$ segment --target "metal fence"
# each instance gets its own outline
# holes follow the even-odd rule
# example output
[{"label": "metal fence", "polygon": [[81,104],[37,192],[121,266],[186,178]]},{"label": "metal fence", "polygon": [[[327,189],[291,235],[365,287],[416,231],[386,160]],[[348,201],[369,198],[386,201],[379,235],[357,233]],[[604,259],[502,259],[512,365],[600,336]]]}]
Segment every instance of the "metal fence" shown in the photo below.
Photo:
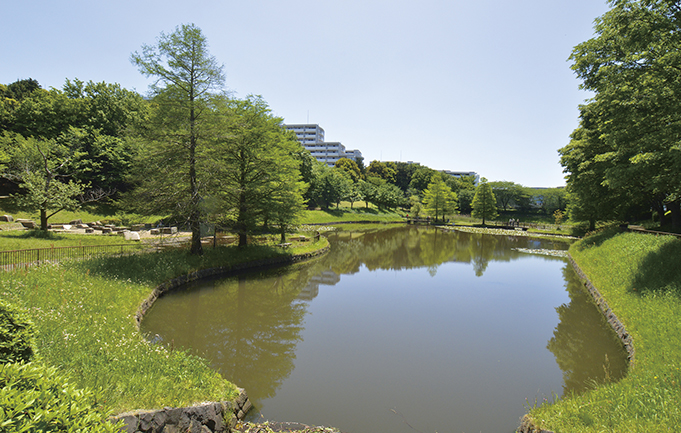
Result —
[{"label": "metal fence", "polygon": [[44,263],[53,263],[68,259],[82,259],[105,255],[128,254],[140,249],[140,244],[118,244],[114,245],[94,245],[63,247],[40,248],[32,249],[0,251],[0,270],[9,270],[31,266],[38,266]]}]

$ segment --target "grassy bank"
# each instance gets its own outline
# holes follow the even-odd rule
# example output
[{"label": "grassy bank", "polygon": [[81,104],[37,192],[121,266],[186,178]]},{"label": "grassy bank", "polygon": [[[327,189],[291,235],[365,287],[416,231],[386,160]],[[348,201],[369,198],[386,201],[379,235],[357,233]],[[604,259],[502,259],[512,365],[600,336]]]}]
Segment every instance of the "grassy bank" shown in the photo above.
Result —
[{"label": "grassy bank", "polygon": [[584,239],[571,247],[569,252],[606,299],[610,307],[632,336],[636,353],[635,363],[622,381],[602,386],[578,396],[565,396],[556,403],[535,408],[529,413],[537,426],[559,432],[659,432],[678,431],[681,421],[681,291],[681,241],[671,236],[658,236],[620,232],[616,229],[609,229]]},{"label": "grassy bank", "polygon": [[370,221],[375,222],[381,222],[404,221],[404,216],[401,212],[390,210],[383,211],[375,208],[367,208],[355,206],[353,209],[346,207],[342,207],[338,209],[320,210],[305,210],[301,224],[323,224],[337,222]]},{"label": "grassy bank", "polygon": [[69,376],[69,382],[79,387],[98,390],[104,408],[119,412],[132,409],[190,405],[195,402],[231,399],[236,395],[236,387],[210,368],[204,360],[181,351],[148,344],[138,332],[133,317],[139,305],[158,284],[174,277],[201,269],[246,262],[284,254],[292,254],[321,248],[327,244],[324,238],[317,242],[309,242],[284,250],[269,246],[254,246],[243,249],[233,247],[207,248],[203,257],[189,256],[184,249],[122,257],[111,257],[46,266],[19,271],[0,273],[0,297],[28,310],[37,328],[38,361],[57,368]]}]

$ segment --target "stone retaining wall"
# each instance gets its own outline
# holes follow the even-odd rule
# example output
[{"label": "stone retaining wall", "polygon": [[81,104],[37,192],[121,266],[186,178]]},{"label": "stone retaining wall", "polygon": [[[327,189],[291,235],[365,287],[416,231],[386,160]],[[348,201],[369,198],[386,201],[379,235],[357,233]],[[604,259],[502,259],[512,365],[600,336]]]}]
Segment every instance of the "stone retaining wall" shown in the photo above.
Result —
[{"label": "stone retaining wall", "polygon": [[[605,299],[598,290],[592,283],[570,255],[568,255],[568,259],[586,288],[593,298],[595,302],[604,315],[608,323],[622,342],[627,353],[630,367],[634,364],[635,352],[632,339],[621,322],[609,307]],[[536,428],[529,417],[526,415],[522,418],[520,427],[517,429],[517,433],[554,433],[551,431]]]},{"label": "stone retaining wall", "polygon": [[141,410],[124,413],[111,418],[110,421],[114,422],[123,421],[125,425],[121,431],[128,433],[204,433],[212,432],[221,433],[231,432],[239,420],[243,419],[251,407],[251,403],[244,390],[240,388],[240,396],[233,402],[210,402],[182,408],[173,408],[167,407],[160,410]]}]

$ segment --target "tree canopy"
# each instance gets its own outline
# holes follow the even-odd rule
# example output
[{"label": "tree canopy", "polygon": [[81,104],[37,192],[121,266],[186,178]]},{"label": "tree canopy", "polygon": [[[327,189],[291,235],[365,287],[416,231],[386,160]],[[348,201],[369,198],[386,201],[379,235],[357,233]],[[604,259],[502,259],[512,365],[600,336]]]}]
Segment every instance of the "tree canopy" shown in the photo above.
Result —
[{"label": "tree canopy", "polygon": [[583,81],[582,88],[594,92],[595,96],[580,108],[580,127],[573,133],[571,143],[560,150],[561,161],[567,174],[568,192],[575,198],[572,213],[591,219],[616,218],[626,219],[632,210],[644,204],[657,210],[662,219],[667,211],[671,214],[673,227],[681,228],[680,198],[681,194],[681,114],[677,108],[681,100],[681,8],[677,2],[666,0],[610,0],[611,9],[595,21],[595,37],[576,46],[571,56],[572,68]]},{"label": "tree canopy", "polygon": [[156,45],[143,45],[141,54],[136,52],[131,55],[131,60],[145,76],[153,76],[156,80],[150,87],[156,103],[162,108],[157,113],[156,133],[158,137],[155,143],[173,148],[185,158],[174,160],[181,165],[188,175],[184,178],[188,184],[187,193],[187,221],[192,232],[192,243],[191,250],[193,254],[202,254],[201,233],[200,185],[197,175],[197,153],[201,145],[209,111],[209,104],[214,92],[221,90],[224,84],[223,66],[218,64],[217,60],[209,54],[207,41],[199,28],[193,24],[178,26],[171,34],[161,33]]}]

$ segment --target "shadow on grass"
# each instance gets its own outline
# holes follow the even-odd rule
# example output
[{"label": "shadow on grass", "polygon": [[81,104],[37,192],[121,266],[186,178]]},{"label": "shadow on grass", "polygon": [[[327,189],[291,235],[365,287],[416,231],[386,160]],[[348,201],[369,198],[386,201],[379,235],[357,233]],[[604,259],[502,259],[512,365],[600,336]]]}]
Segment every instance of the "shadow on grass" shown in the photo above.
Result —
[{"label": "shadow on grass", "polygon": [[633,284],[633,290],[640,294],[653,293],[659,294],[664,293],[670,294],[681,299],[681,266],[679,266],[679,260],[681,257],[681,240],[676,240],[665,244],[656,251],[648,254],[643,261],[639,268],[640,272],[635,276]]},{"label": "shadow on grass", "polygon": [[606,241],[623,232],[619,227],[608,227],[592,233],[583,239],[580,244],[577,245],[576,248],[581,251],[589,248],[601,246]]},{"label": "shadow on grass", "polygon": [[347,214],[368,214],[377,215],[382,214],[389,213],[389,211],[380,210],[373,208],[356,207],[352,209],[348,208],[338,209],[332,209],[322,210],[322,212],[326,213],[335,217],[341,217]]},{"label": "shadow on grass", "polygon": [[67,238],[57,233],[36,229],[35,230],[21,231],[16,231],[0,232],[0,237],[6,238],[17,239],[37,239],[58,240],[62,240]]},{"label": "shadow on grass", "polygon": [[203,269],[239,264],[288,254],[278,247],[253,245],[242,248],[231,246],[204,249],[204,256],[190,255],[187,248],[176,249],[159,252],[144,253],[127,256],[97,258],[78,263],[86,272],[106,278],[128,280],[139,284],[158,285],[165,281]]}]

